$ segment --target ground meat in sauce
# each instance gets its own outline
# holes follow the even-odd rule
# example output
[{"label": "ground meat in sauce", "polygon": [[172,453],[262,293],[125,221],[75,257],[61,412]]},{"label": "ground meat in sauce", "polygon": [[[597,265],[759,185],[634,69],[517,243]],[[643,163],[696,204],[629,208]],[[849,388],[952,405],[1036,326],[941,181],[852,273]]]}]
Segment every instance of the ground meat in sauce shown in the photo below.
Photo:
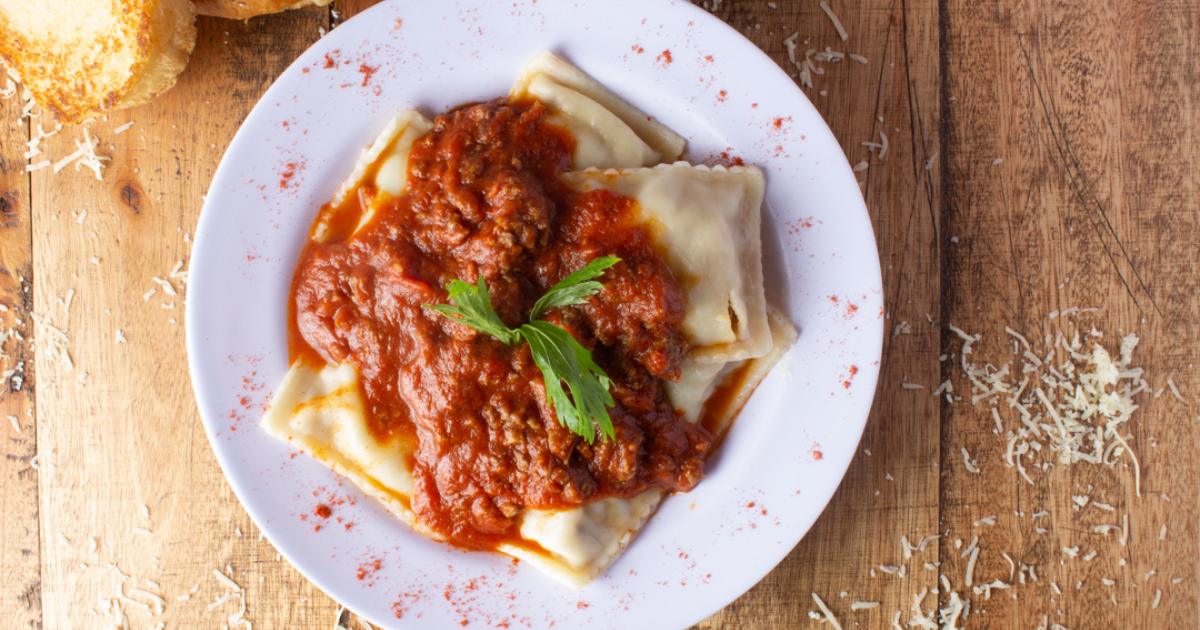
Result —
[{"label": "ground meat in sauce", "polygon": [[[413,509],[418,519],[456,544],[483,549],[516,536],[516,517],[523,508],[569,507],[607,496],[630,496],[651,487],[687,491],[699,481],[712,438],[704,428],[687,422],[667,402],[662,381],[678,378],[680,361],[688,347],[679,329],[685,305],[683,293],[643,227],[632,223],[633,200],[605,191],[574,193],[561,184],[557,175],[570,167],[574,141],[567,132],[546,122],[542,104],[499,100],[460,108],[437,117],[433,131],[417,141],[409,159],[408,193],[378,212],[370,224],[348,241],[310,245],[301,259],[293,286],[296,333],[325,362],[351,361],[359,368],[372,431],[378,436],[416,440]],[[523,344],[510,347],[421,307],[447,301],[444,285],[452,279],[486,279],[497,311],[510,326],[523,322],[536,298],[562,277],[597,257],[611,253],[623,259],[603,277],[604,289],[585,305],[554,310],[547,318],[573,333],[613,379],[615,441],[587,443],[560,425],[546,403],[541,375]]]}]

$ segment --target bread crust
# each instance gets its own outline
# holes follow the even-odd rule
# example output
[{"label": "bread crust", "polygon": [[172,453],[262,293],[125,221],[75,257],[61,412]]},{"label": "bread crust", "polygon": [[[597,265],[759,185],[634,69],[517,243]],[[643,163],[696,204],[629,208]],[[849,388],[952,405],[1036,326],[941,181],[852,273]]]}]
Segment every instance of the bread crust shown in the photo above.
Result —
[{"label": "bread crust", "polygon": [[43,111],[66,123],[79,123],[107,110],[142,104],[172,86],[187,62],[196,40],[195,7],[191,0],[58,0],[50,4],[25,0],[0,0],[0,58],[17,74]]},{"label": "bread crust", "polygon": [[199,14],[234,19],[245,19],[265,14],[274,13],[307,6],[324,6],[329,4],[332,0],[196,0],[196,4]]}]

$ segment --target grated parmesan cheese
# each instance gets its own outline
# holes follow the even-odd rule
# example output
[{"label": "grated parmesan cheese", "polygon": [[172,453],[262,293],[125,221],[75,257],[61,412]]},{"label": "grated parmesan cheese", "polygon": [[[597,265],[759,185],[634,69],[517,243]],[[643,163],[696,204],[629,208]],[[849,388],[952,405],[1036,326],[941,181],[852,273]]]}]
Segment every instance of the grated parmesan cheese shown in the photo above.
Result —
[{"label": "grated parmesan cheese", "polygon": [[961,447],[961,453],[963,458],[964,466],[969,473],[976,474],[980,474],[981,470],[980,470],[976,461],[972,460],[969,453],[965,447]]},{"label": "grated parmesan cheese", "polygon": [[830,623],[835,630],[843,630],[841,624],[824,602],[815,592],[811,592],[811,596],[823,616],[822,622]]},{"label": "grated parmesan cheese", "polygon": [[879,130],[880,142],[866,141],[860,144],[873,153],[877,151],[877,156],[881,161],[885,158],[889,145],[888,135],[882,129]]},{"label": "grated parmesan cheese", "polygon": [[1167,385],[1173,397],[1178,401],[1182,403],[1186,403],[1187,401],[1181,393],[1178,387],[1172,377],[1168,377],[1167,381]]},{"label": "grated parmesan cheese", "polygon": [[1002,552],[1001,554],[1008,564],[1010,568],[1009,579],[1012,580],[1016,573],[1016,564],[1010,555],[1006,552]]},{"label": "grated parmesan cheese", "polygon": [[[1021,360],[1019,372],[1014,373],[1010,365],[977,365],[971,359],[974,346],[981,338],[950,324],[947,328],[961,339],[960,368],[971,385],[973,404],[1000,398],[1008,404],[989,403],[996,433],[1006,435],[1005,462],[1030,484],[1035,483],[1027,469],[1027,462],[1045,473],[1054,464],[1092,463],[1113,466],[1121,456],[1128,456],[1133,469],[1135,494],[1140,497],[1140,463],[1129,444],[1123,428],[1137,407],[1132,397],[1146,384],[1141,369],[1132,366],[1132,352],[1139,340],[1132,334],[1121,340],[1120,357],[1117,361],[1097,342],[1089,341],[1091,348],[1085,347],[1078,332],[1069,337],[1060,331],[1054,336],[1046,335],[1045,348],[1035,348],[1029,338],[1010,328],[1004,328]],[[1050,314],[1051,319],[1096,311],[1091,308],[1070,307]]]},{"label": "grated parmesan cheese", "polygon": [[839,37],[843,41],[848,41],[848,34],[841,21],[826,0],[821,0],[819,6],[826,15],[833,25]]},{"label": "grated parmesan cheese", "polygon": [[76,150],[60,159],[53,164],[53,172],[57,173],[73,163],[77,172],[82,166],[92,170],[97,180],[103,180],[102,172],[105,162],[110,161],[109,157],[97,155],[94,151],[98,145],[98,140],[91,136],[88,129],[84,127],[82,131],[82,140],[75,140]]},{"label": "grated parmesan cheese", "polygon": [[976,547],[972,551],[967,563],[964,575],[964,582],[967,587],[971,587],[973,583],[974,571],[980,548]]}]

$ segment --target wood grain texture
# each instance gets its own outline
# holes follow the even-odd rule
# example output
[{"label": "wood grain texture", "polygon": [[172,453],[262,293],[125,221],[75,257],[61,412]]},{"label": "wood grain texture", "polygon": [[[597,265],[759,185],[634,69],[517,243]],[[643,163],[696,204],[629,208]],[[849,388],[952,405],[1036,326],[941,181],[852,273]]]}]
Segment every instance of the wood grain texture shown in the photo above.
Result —
[{"label": "wood grain texture", "polygon": [[33,306],[32,224],[30,214],[29,178],[26,172],[24,155],[29,137],[28,120],[18,120],[21,110],[20,99],[18,95],[0,102],[0,308],[0,375],[0,421],[0,453],[0,531],[4,532],[0,549],[0,602],[18,627],[35,627],[41,623],[41,595],[37,473],[31,463],[36,453],[36,426],[34,412],[34,383],[35,371],[32,312]]},{"label": "wood grain texture", "polygon": [[[110,627],[122,617],[108,605],[115,598],[132,627],[147,628],[160,621],[185,627],[218,627],[240,608],[236,598],[210,608],[227,590],[211,572],[225,569],[246,589],[247,615],[263,628],[327,626],[335,608],[261,540],[219,472],[195,409],[186,368],[183,322],[185,288],[172,269],[186,262],[202,198],[221,154],[246,113],[277,74],[327,26],[327,11],[308,10],[238,22],[201,18],[199,39],[189,67],[172,90],[146,107],[117,113],[90,128],[101,140],[101,152],[113,157],[101,183],[88,172],[33,173],[34,274],[47,280],[35,286],[35,305],[47,323],[66,331],[72,367],[54,350],[55,336],[39,327],[37,349],[45,368],[40,381],[38,443],[42,454],[39,474],[42,542],[42,609],[46,628]],[[68,129],[48,143],[48,152],[59,156],[71,150],[79,129]],[[134,601],[149,601],[133,587],[159,593],[169,602],[163,615]],[[118,137],[113,130],[129,120],[135,125]],[[171,282],[176,296],[154,281],[155,277]]]},{"label": "wood grain texture", "polygon": [[[1196,157],[1195,3],[1165,2],[1135,7],[1119,2],[948,2],[945,18],[945,227],[958,242],[946,242],[944,321],[984,335],[975,362],[1012,362],[1005,325],[1036,339],[1077,326],[1106,332],[1103,344],[1115,352],[1120,335],[1133,332],[1142,338],[1133,364],[1146,367],[1152,388],[1164,388],[1169,377],[1185,392],[1196,393],[1197,325],[1196,266],[1198,246],[1195,169],[1185,166]],[[1033,628],[1047,620],[1070,628],[1197,627],[1197,428],[1195,404],[1178,402],[1170,395],[1144,396],[1129,428],[1143,472],[1139,499],[1128,458],[1114,468],[1079,463],[1032,474],[1032,485],[1003,463],[1005,439],[993,433],[988,407],[958,403],[945,410],[942,447],[943,570],[960,589],[966,560],[949,540],[979,538],[976,584],[998,577],[1012,582],[1005,551],[1019,564],[1034,565],[1039,578],[981,603],[989,627]],[[1119,524],[1129,514],[1128,545],[1094,530],[1107,524]],[[1069,307],[1100,307],[1101,312],[1078,318],[1046,317]],[[963,446],[980,462],[981,474],[970,474],[961,462]],[[945,332],[945,351],[955,352],[961,342]],[[974,524],[990,514],[998,516],[995,527]],[[1072,497],[1090,497],[1082,509]]]},{"label": "wood grain texture", "polygon": [[[1200,243],[1197,51],[1200,16],[1194,2],[893,0],[829,0],[850,35],[843,43],[816,0],[706,0],[699,3],[741,31],[796,77],[783,40],[797,32],[799,47],[861,53],[868,63],[826,63],[807,91],[859,171],[883,262],[888,328],[880,386],[859,454],[826,512],[795,551],[757,586],[699,628],[826,628],[808,616],[817,592],[847,628],[888,627],[896,610],[907,624],[913,596],[946,580],[973,603],[966,627],[1036,629],[1044,618],[1071,628],[1197,627],[1200,571],[1200,416],[1197,277]],[[0,416],[17,415],[20,433],[1,417],[0,595],[14,628],[109,627],[118,601],[131,627],[217,627],[240,607],[235,598],[208,609],[225,591],[211,571],[227,569],[246,590],[246,615],[260,628],[329,628],[339,610],[261,540],[216,466],[195,409],[185,370],[182,321],[185,287],[167,274],[187,256],[200,202],[225,146],[249,109],[279,72],[320,34],[375,2],[336,0],[331,9],[307,9],[240,22],[201,19],[198,47],[179,84],[156,102],[90,126],[112,159],[102,183],[85,171],[26,175],[22,155],[30,129],[15,121],[16,99],[0,101],[0,305],[0,330],[16,325],[28,342],[9,338],[0,351],[0,372],[24,361],[26,375],[19,389],[6,379],[0,392]],[[1011,361],[1005,325],[1034,336],[1063,325],[1045,314],[1071,306],[1103,306],[1083,322],[1103,330],[1109,349],[1127,331],[1143,337],[1135,356],[1157,391],[1170,376],[1189,401],[1147,397],[1130,426],[1143,474],[1139,499],[1128,467],[1058,467],[1029,485],[1003,463],[1004,439],[994,434],[988,409],[931,397],[929,389],[950,378],[959,394],[967,391],[954,362],[960,344],[945,323],[983,335],[976,360]],[[978,535],[977,582],[1009,576],[1003,553],[1037,570],[1038,579],[986,598],[965,588],[961,548]],[[50,157],[69,153],[81,131],[72,127],[43,143]],[[1090,531],[1130,514],[1128,545]],[[943,536],[906,561],[899,542],[934,534]],[[169,603],[160,616],[147,601],[130,586],[162,593]],[[1115,507],[1075,509],[1072,497],[1085,494]],[[1091,561],[1063,557],[1063,546],[1098,552]],[[979,475],[963,468],[963,447],[980,463]],[[876,610],[850,611],[854,600],[880,602]],[[889,138],[886,156],[862,145]],[[884,573],[880,565],[904,565],[905,577]],[[170,280],[177,296],[168,295],[154,277]]]},{"label": "wood grain texture", "polygon": [[[778,64],[796,75],[783,41],[799,32],[800,55],[810,48],[858,53],[867,58],[867,65],[850,62],[823,64],[824,70],[805,91],[829,123],[852,163],[869,166],[859,176],[881,250],[888,322],[880,385],[860,450],[832,502],[809,533],[780,566],[743,597],[699,626],[707,628],[791,628],[812,625],[807,612],[816,609],[810,593],[816,593],[847,627],[883,627],[890,623],[894,610],[907,609],[913,592],[936,586],[937,572],[924,569],[924,562],[938,559],[937,541],[905,562],[900,538],[914,542],[938,532],[938,401],[929,396],[912,396],[900,386],[903,381],[933,382],[939,373],[939,333],[925,317],[939,312],[939,168],[924,163],[938,152],[938,2],[917,0],[909,2],[877,2],[851,11],[846,3],[833,3],[850,37],[844,44],[816,2],[778,3],[774,10],[764,2],[724,2],[716,12],[771,55]],[[861,143],[879,142],[881,133],[888,135],[889,149],[881,160]],[[851,612],[852,601],[879,601],[878,609]],[[905,566],[906,577],[885,574],[879,565]],[[892,336],[891,330],[903,322],[912,333]]]}]

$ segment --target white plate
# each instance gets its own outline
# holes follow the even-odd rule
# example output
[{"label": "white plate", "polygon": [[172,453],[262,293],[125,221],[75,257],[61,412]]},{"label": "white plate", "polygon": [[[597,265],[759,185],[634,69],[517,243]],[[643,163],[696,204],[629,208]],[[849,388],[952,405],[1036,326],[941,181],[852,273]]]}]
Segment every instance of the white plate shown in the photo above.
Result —
[{"label": "white plate", "polygon": [[[187,308],[188,350],[194,389],[216,457],[244,507],[279,551],[321,589],[374,623],[391,627],[537,627],[679,628],[699,621],[746,591],[784,558],[819,516],[850,463],[867,417],[879,368],[883,328],[881,278],[873,232],[855,178],[831,132],[792,81],[767,56],[728,26],[688,3],[633,1],[413,2],[381,4],[337,28],[304,53],[273,85],[243,123],[216,172],[195,235]],[[416,106],[427,112],[505,94],[522,63],[545,48],[559,52],[639,107],[688,138],[690,160],[701,161],[727,149],[766,170],[768,183],[763,235],[769,298],[784,308],[800,330],[800,340],[752,397],[696,490],[669,498],[608,574],[577,594],[500,555],[457,551],[418,536],[315,461],[296,454],[257,428],[262,406],[287,368],[286,305],[294,265],[311,220],[394,110]],[[342,522],[315,531],[314,506],[329,502]]]}]

